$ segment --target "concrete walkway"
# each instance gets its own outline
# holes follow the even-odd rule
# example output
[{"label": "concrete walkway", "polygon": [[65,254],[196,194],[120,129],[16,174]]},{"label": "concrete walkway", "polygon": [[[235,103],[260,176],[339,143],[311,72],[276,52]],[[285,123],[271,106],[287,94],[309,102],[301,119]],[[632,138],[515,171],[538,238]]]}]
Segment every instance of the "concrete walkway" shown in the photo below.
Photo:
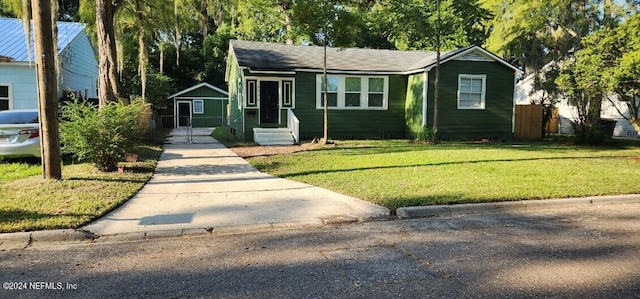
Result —
[{"label": "concrete walkway", "polygon": [[260,172],[210,136],[212,129],[193,129],[191,137],[187,136],[187,130],[178,128],[171,132],[152,178],[133,198],[109,214],[81,228],[98,235],[109,235],[139,232],[169,231],[195,229],[219,230],[245,228],[265,228],[277,226],[319,226],[329,222],[343,222],[387,215],[391,212],[386,208],[321,188],[276,177]]}]

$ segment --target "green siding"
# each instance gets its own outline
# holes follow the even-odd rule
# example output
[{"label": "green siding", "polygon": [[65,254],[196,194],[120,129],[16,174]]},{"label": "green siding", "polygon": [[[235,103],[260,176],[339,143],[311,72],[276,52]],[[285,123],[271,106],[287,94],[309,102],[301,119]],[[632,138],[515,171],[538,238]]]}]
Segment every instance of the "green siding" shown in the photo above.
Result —
[{"label": "green siding", "polygon": [[218,127],[226,124],[226,104],[228,103],[228,99],[221,100],[219,99],[203,99],[204,107],[204,114],[192,114],[192,123],[193,127]]},{"label": "green siding", "polygon": [[422,124],[423,104],[424,76],[425,77],[424,73],[411,75],[408,78],[407,91],[405,107],[406,137],[412,139],[420,132],[423,126]]},{"label": "green siding", "polygon": [[[407,80],[405,76],[389,76],[389,101],[387,110],[340,110],[330,109],[328,113],[329,125],[329,137],[337,139],[383,138],[401,138],[405,136],[405,126],[404,111]],[[316,73],[299,72],[296,76],[295,113],[300,121],[300,131],[301,139],[309,139],[323,136],[323,109],[316,109]]]},{"label": "green siding", "polygon": [[253,128],[257,128],[260,127],[259,124],[259,110],[257,109],[245,109],[244,112],[245,131],[243,136],[241,137],[244,139],[248,140],[252,140],[253,138]]},{"label": "green siding", "polygon": [[[441,82],[438,131],[441,138],[446,139],[512,139],[514,71],[498,62],[458,61],[449,61],[441,66]],[[329,137],[337,139],[394,138],[413,138],[422,128],[424,73],[406,76],[402,75],[389,75],[389,101],[387,110],[329,110]],[[295,76],[295,113],[300,121],[300,133],[303,140],[323,136],[323,109],[316,109],[316,73],[298,72]],[[231,56],[228,70],[230,109],[229,118],[231,131],[238,137],[244,139],[252,139],[253,127],[259,127],[259,109],[238,109],[238,81],[243,77],[235,59]],[[486,74],[485,110],[457,110],[457,87],[459,74]],[[433,125],[433,101],[435,68],[429,74],[427,127]],[[279,127],[286,127],[287,123],[286,109],[282,109]]]},{"label": "green siding", "polygon": [[[512,139],[513,135],[512,130],[514,78],[514,71],[497,62],[457,61],[450,61],[441,65],[441,77],[438,126],[438,133],[441,139],[467,139],[467,140],[484,138],[493,139]],[[486,74],[486,93],[484,110],[457,110],[457,87],[459,74]],[[433,107],[435,68],[429,72],[428,103],[428,113],[427,122],[430,127],[433,122]]]}]

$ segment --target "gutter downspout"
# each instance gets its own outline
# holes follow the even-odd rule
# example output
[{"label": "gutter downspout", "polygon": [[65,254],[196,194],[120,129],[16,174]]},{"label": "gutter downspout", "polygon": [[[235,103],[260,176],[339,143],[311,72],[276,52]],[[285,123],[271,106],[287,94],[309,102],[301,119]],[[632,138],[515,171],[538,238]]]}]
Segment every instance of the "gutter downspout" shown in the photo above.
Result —
[{"label": "gutter downspout", "polygon": [[514,74],[513,86],[512,103],[512,129],[511,131],[513,135],[515,132],[516,121],[515,117],[516,111],[516,97],[517,87],[517,83],[520,74],[517,70]]},{"label": "gutter downspout", "polygon": [[423,98],[422,125],[423,127],[427,125],[428,103],[428,98],[429,72],[431,71],[432,67],[425,69],[424,73],[423,86]]}]

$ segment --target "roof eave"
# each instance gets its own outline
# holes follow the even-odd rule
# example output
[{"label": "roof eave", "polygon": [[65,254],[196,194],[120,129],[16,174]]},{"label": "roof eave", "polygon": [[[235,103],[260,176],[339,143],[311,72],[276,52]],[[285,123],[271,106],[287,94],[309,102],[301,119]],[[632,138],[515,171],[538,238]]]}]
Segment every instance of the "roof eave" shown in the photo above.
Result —
[{"label": "roof eave", "polygon": [[[400,71],[377,70],[355,70],[333,69],[327,69],[327,73],[334,74],[367,74],[390,75],[401,75],[405,73]],[[313,68],[296,68],[295,71],[320,73],[324,71],[323,69]]]},{"label": "roof eave", "polygon": [[209,84],[205,82],[196,85],[178,92],[174,94],[167,97],[167,99],[175,98],[192,91],[202,87],[206,87],[213,90],[221,93],[228,96],[228,92]]}]

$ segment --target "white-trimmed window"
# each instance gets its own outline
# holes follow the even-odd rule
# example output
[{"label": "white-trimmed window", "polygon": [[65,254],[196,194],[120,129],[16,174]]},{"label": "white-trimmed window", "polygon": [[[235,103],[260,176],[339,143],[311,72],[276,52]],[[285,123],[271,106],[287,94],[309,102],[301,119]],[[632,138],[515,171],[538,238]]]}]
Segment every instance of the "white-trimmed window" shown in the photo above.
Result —
[{"label": "white-trimmed window", "polygon": [[362,78],[358,77],[345,77],[345,107],[361,107],[362,83]]},{"label": "white-trimmed window", "polygon": [[[338,97],[340,81],[340,77],[331,75],[328,75],[326,80],[327,88],[326,87],[327,95],[327,107],[338,107]],[[318,106],[322,109],[324,106],[324,89],[325,91],[324,85],[325,83],[324,76],[319,76],[319,101]]]},{"label": "white-trimmed window", "polygon": [[368,78],[368,107],[376,107],[380,108],[385,107],[385,82],[384,78]]},{"label": "white-trimmed window", "polygon": [[203,114],[204,112],[204,101],[202,100],[193,100],[193,113],[196,114]]},{"label": "white-trimmed window", "polygon": [[457,95],[458,99],[457,104],[458,109],[485,109],[486,81],[486,75],[474,75],[460,74],[458,80],[458,91]]},{"label": "white-trimmed window", "polygon": [[[386,110],[388,105],[388,77],[384,76],[367,76],[345,75],[328,75],[328,84],[327,88],[328,100],[328,107],[332,109],[358,109],[381,110]],[[321,110],[324,106],[324,84],[323,75],[317,75],[317,94],[316,92],[317,103],[316,108]]]},{"label": "white-trimmed window", "polygon": [[256,107],[257,105],[257,80],[247,80],[247,107]]},{"label": "white-trimmed window", "polygon": [[293,81],[282,81],[282,104],[281,106],[285,108],[292,108],[293,106]]},{"label": "white-trimmed window", "polygon": [[5,110],[9,110],[10,106],[11,96],[11,90],[10,85],[6,85],[0,84],[0,111]]}]

